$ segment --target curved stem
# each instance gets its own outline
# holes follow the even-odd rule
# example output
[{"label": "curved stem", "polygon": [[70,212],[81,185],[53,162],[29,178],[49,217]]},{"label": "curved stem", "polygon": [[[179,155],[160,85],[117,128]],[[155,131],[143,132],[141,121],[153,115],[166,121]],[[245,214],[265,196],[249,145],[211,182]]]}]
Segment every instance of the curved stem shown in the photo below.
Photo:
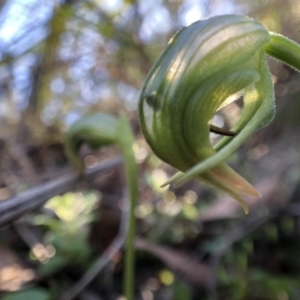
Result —
[{"label": "curved stem", "polygon": [[270,32],[271,40],[264,48],[266,54],[294,68],[298,71],[300,71],[300,46],[299,44],[280,34]]},{"label": "curved stem", "polygon": [[100,113],[97,113],[84,118],[73,125],[70,129],[66,136],[65,148],[67,156],[74,165],[83,173],[84,166],[78,154],[82,143],[88,143],[91,147],[96,148],[105,145],[117,144],[122,152],[124,159],[125,176],[129,194],[130,204],[123,208],[125,210],[129,210],[129,222],[125,229],[128,233],[127,238],[127,248],[125,253],[124,282],[124,292],[127,300],[134,300],[134,248],[135,226],[135,220],[134,211],[138,196],[138,179],[136,163],[132,147],[134,139],[129,123],[122,114],[119,119],[112,116]]}]

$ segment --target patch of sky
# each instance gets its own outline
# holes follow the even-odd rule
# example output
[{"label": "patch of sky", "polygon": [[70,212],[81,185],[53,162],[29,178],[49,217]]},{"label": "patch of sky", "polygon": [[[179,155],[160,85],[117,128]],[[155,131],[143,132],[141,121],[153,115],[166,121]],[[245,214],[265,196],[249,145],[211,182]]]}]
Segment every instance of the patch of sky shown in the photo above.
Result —
[{"label": "patch of sky", "polygon": [[156,1],[150,0],[143,0],[145,1],[140,1],[139,6],[139,10],[140,14],[145,15],[153,8],[156,7],[161,7],[162,5],[162,1],[160,0],[154,0]]},{"label": "patch of sky", "polygon": [[65,84],[64,80],[61,78],[56,78],[52,80],[51,84],[51,88],[52,92],[57,93],[55,94],[60,94],[64,92],[66,84],[65,86]]},{"label": "patch of sky", "polygon": [[117,89],[117,93],[121,100],[122,99],[125,103],[125,105],[128,110],[134,110],[136,109],[139,97],[140,91],[129,85],[123,82],[122,82],[118,84]]},{"label": "patch of sky", "polygon": [[[41,26],[51,17],[55,3],[55,1],[22,0],[9,0],[0,14],[0,46],[15,55],[22,53],[26,49],[37,43],[44,38],[47,33],[45,28]],[[34,18],[31,17],[34,10]]]},{"label": "patch of sky", "polygon": [[32,30],[31,29],[31,34],[25,36],[21,39],[12,44],[6,48],[6,52],[13,56],[19,56],[21,55],[31,48],[44,40],[48,33],[48,31],[44,28],[39,27],[41,28],[36,28]]},{"label": "patch of sky", "polygon": [[68,127],[75,123],[77,121],[81,118],[82,118],[82,114],[78,112],[76,112],[72,111],[74,112],[70,112],[66,115],[65,119],[65,123],[67,126]]},{"label": "patch of sky", "polygon": [[20,69],[17,73],[17,74],[14,78],[13,84],[15,88],[19,89],[17,90],[22,90],[28,87],[29,87],[30,83],[29,76],[30,75],[28,71],[30,71],[25,67],[23,68],[18,68]]},{"label": "patch of sky", "polygon": [[179,19],[180,25],[185,26],[187,26],[197,21],[202,18],[203,18],[203,8],[199,1],[185,1],[180,8],[179,13]]},{"label": "patch of sky", "polygon": [[73,32],[78,33],[81,29],[84,23],[85,25],[85,22],[81,21],[80,22],[80,18],[79,20],[77,16],[76,19],[69,19],[67,23],[66,21],[65,28],[65,29],[70,31]]},{"label": "patch of sky", "polygon": [[65,60],[66,61],[74,59],[76,56],[77,58],[77,50],[74,45],[70,45],[72,44],[68,45],[64,45],[64,46],[59,48],[58,52],[58,56],[59,56],[61,60]]},{"label": "patch of sky", "polygon": [[105,48],[108,54],[109,52],[112,55],[116,53],[119,50],[119,46],[117,42],[110,40],[105,43]]},{"label": "patch of sky", "polygon": [[236,1],[228,0],[218,0],[215,5],[214,8],[214,9],[211,13],[211,15],[205,17],[210,17],[218,15],[231,14],[238,13],[237,9],[238,7],[238,5],[234,2]]},{"label": "patch of sky", "polygon": [[68,74],[73,81],[75,81],[79,80],[84,76],[86,75],[86,71],[81,68],[75,64],[76,65],[74,65],[68,69]]},{"label": "patch of sky", "polygon": [[64,47],[72,47],[75,43],[75,38],[74,34],[69,31],[66,31],[62,33],[60,38],[61,40],[61,45]]},{"label": "patch of sky", "polygon": [[108,84],[101,84],[101,85],[98,92],[97,93],[97,98],[101,100],[106,100],[111,98],[113,94],[111,88]]},{"label": "patch of sky", "polygon": [[81,68],[86,71],[90,70],[95,64],[95,58],[93,54],[91,52],[90,54],[81,56],[78,60],[77,62],[77,66]]},{"label": "patch of sky", "polygon": [[[179,19],[180,25],[187,26],[201,19],[205,19],[213,16],[220,15],[238,13],[243,13],[242,5],[237,5],[235,1],[229,0],[216,0],[213,4],[208,1],[206,1],[207,3],[202,2],[194,0],[188,0],[184,1],[179,11]],[[213,5],[213,8],[208,10],[209,14],[207,14],[207,9],[203,6],[205,5],[209,7]]]},{"label": "patch of sky", "polygon": [[88,54],[77,59],[76,62],[74,62],[72,66],[68,68],[68,74],[71,79],[76,82],[80,81],[80,80],[86,76],[87,76],[91,69],[94,65],[95,64],[95,60],[90,56]]},{"label": "patch of sky", "polygon": [[32,54],[28,54],[24,56],[19,58],[15,64],[13,64],[12,72],[14,80],[14,83],[13,81],[15,87],[20,90],[27,87],[30,83],[30,76],[32,72],[32,69],[36,62],[36,56]]},{"label": "patch of sky", "polygon": [[8,79],[9,76],[10,78],[10,70],[5,66],[0,66],[0,81],[3,81]]},{"label": "patch of sky", "polygon": [[118,11],[122,8],[123,2],[122,0],[112,0],[106,1],[108,0],[96,0],[94,1],[97,5],[101,6],[101,8],[110,13],[114,13]]},{"label": "patch of sky", "polygon": [[83,28],[80,35],[77,39],[77,43],[80,47],[83,50],[87,52],[91,52],[91,47],[95,47],[95,45],[99,44],[103,44],[103,39],[99,34],[98,32],[92,29],[88,28]]},{"label": "patch of sky", "polygon": [[32,69],[35,64],[36,60],[36,55],[28,54],[21,57],[14,63],[12,67],[13,87],[14,97],[12,97],[12,100],[15,104],[16,109],[20,111],[21,110],[25,109],[28,103],[28,98],[31,92],[31,86],[30,88],[31,83]]},{"label": "patch of sky", "polygon": [[3,118],[7,117],[8,113],[9,113],[9,109],[7,103],[6,103],[2,101],[0,101],[0,117],[5,117]]},{"label": "patch of sky", "polygon": [[[79,16],[87,22],[89,23],[98,24],[96,23],[100,22],[100,18],[96,11],[88,10],[84,8],[77,10],[77,15]],[[106,1],[109,2],[111,1]]]},{"label": "patch of sky", "polygon": [[97,66],[93,71],[93,75],[95,75],[90,79],[93,80],[94,85],[99,86],[99,83],[109,79],[109,74],[105,68],[104,70],[101,66],[98,70]]},{"label": "patch of sky", "polygon": [[98,96],[97,94],[94,90],[90,83],[90,82],[87,81],[82,83],[81,92],[81,96],[83,100],[86,104],[94,104],[98,102]]},{"label": "patch of sky", "polygon": [[13,97],[12,95],[11,99],[15,106],[15,108],[17,111],[21,111],[25,109],[28,103],[27,99],[30,92],[29,90],[25,91],[25,96],[23,92],[16,90],[13,91]]},{"label": "patch of sky", "polygon": [[40,114],[40,116],[42,120],[45,124],[49,126],[53,124],[55,119],[57,118],[60,113],[61,115],[62,109],[62,104],[60,100],[61,99],[56,99],[52,98],[45,107]]},{"label": "patch of sky", "polygon": [[60,38],[60,42],[61,46],[58,52],[59,57],[63,60],[67,60],[70,59],[76,55],[76,52],[73,50],[76,48],[74,48],[76,40],[74,34],[69,31],[64,31],[66,32],[63,32]]},{"label": "patch of sky", "polygon": [[87,70],[91,68],[96,64],[96,60],[98,55],[98,49],[97,45],[104,44],[102,37],[100,37],[98,33],[88,28],[82,31],[80,35],[76,38],[70,33],[68,34],[66,39],[70,41],[64,41],[64,46],[59,49],[59,55],[62,60],[71,60],[75,58],[73,65],[73,67],[78,68],[84,68],[81,71]]},{"label": "patch of sky", "polygon": [[165,7],[157,5],[155,5],[145,14],[143,22],[139,32],[140,39],[145,43],[150,43],[153,39],[156,36],[161,35],[159,34],[164,35],[167,33],[169,33],[172,28],[172,20],[170,16],[169,12]]}]

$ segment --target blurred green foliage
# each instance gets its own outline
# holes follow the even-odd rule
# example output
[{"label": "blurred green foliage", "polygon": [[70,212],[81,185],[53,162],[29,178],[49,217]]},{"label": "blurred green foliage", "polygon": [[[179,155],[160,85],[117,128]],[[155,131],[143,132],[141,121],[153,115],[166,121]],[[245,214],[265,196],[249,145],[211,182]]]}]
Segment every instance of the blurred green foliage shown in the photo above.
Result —
[{"label": "blurred green foliage", "polygon": [[85,270],[89,267],[92,258],[91,254],[91,250],[88,244],[88,224],[93,220],[93,216],[92,212],[95,208],[98,198],[96,192],[91,191],[87,193],[67,193],[50,199],[46,206],[54,212],[55,216],[48,216],[44,214],[39,214],[34,217],[33,221],[34,225],[43,226],[45,231],[44,238],[45,244],[52,246],[53,255],[42,264],[40,266],[39,271],[43,276],[57,273],[65,267],[74,263]]},{"label": "blurred green foliage", "polygon": [[1,299],[6,300],[23,300],[27,299],[36,300],[49,300],[51,299],[51,295],[45,290],[40,288],[32,288],[30,289],[24,290],[20,292],[15,292],[8,294]]}]

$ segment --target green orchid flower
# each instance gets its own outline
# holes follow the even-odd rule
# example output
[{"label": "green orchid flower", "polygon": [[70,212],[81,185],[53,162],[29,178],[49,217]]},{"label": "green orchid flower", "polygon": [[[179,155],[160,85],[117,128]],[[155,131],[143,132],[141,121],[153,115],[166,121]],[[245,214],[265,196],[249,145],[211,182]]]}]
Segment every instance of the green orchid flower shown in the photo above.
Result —
[{"label": "green orchid flower", "polygon": [[66,135],[65,142],[65,152],[69,160],[78,170],[82,175],[84,172],[84,165],[79,155],[79,151],[82,144],[86,143],[93,148],[98,148],[102,146],[117,145],[123,155],[123,160],[130,201],[128,228],[124,228],[127,230],[127,237],[125,259],[124,293],[128,300],[134,300],[134,269],[135,253],[134,248],[135,226],[135,218],[134,211],[138,197],[138,182],[137,167],[132,147],[134,139],[129,123],[123,115],[118,118],[113,116],[101,113],[97,113],[83,118],[71,126]]},{"label": "green orchid flower", "polygon": [[[282,35],[269,32],[263,25],[247,17],[238,15],[223,15],[196,22],[178,31],[171,40],[150,71],[144,83],[139,102],[140,125],[146,139],[153,151],[159,158],[181,171],[169,180],[165,185],[173,182],[178,185],[192,178],[196,178],[230,195],[241,203],[247,214],[249,209],[242,197],[243,195],[260,196],[259,192],[248,182],[228,166],[225,162],[251,134],[265,126],[272,120],[275,111],[274,96],[274,90],[269,69],[266,62],[265,53],[295,68],[300,71],[300,46]],[[233,137],[224,137],[218,144],[213,147],[210,142],[209,136],[210,130],[215,131],[210,123],[213,116],[219,109],[233,101],[235,95],[244,94],[244,108],[239,120],[228,134]]]}]

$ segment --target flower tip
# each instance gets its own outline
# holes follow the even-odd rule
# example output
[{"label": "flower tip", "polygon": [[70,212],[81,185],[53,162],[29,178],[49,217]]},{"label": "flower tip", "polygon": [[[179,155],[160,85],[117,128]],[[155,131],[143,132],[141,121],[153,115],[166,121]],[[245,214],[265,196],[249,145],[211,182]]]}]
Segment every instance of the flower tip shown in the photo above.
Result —
[{"label": "flower tip", "polygon": [[236,195],[236,196],[233,198],[237,200],[242,207],[245,214],[247,215],[249,212],[249,208],[247,204],[244,199]]},{"label": "flower tip", "polygon": [[244,195],[247,195],[257,197],[261,197],[261,195],[253,186],[249,184],[250,185],[246,187],[248,188],[245,188],[243,192],[246,194]]},{"label": "flower tip", "polygon": [[169,180],[168,182],[167,180],[164,184],[160,185],[160,188],[163,188],[170,184]]},{"label": "flower tip", "polygon": [[243,206],[244,213],[247,215],[249,214],[249,209],[247,205],[245,206]]},{"label": "flower tip", "polygon": [[170,178],[164,183],[159,187],[162,188],[163,188],[172,183],[175,181],[176,184],[176,180],[184,175],[183,174],[182,172],[178,172]]}]

